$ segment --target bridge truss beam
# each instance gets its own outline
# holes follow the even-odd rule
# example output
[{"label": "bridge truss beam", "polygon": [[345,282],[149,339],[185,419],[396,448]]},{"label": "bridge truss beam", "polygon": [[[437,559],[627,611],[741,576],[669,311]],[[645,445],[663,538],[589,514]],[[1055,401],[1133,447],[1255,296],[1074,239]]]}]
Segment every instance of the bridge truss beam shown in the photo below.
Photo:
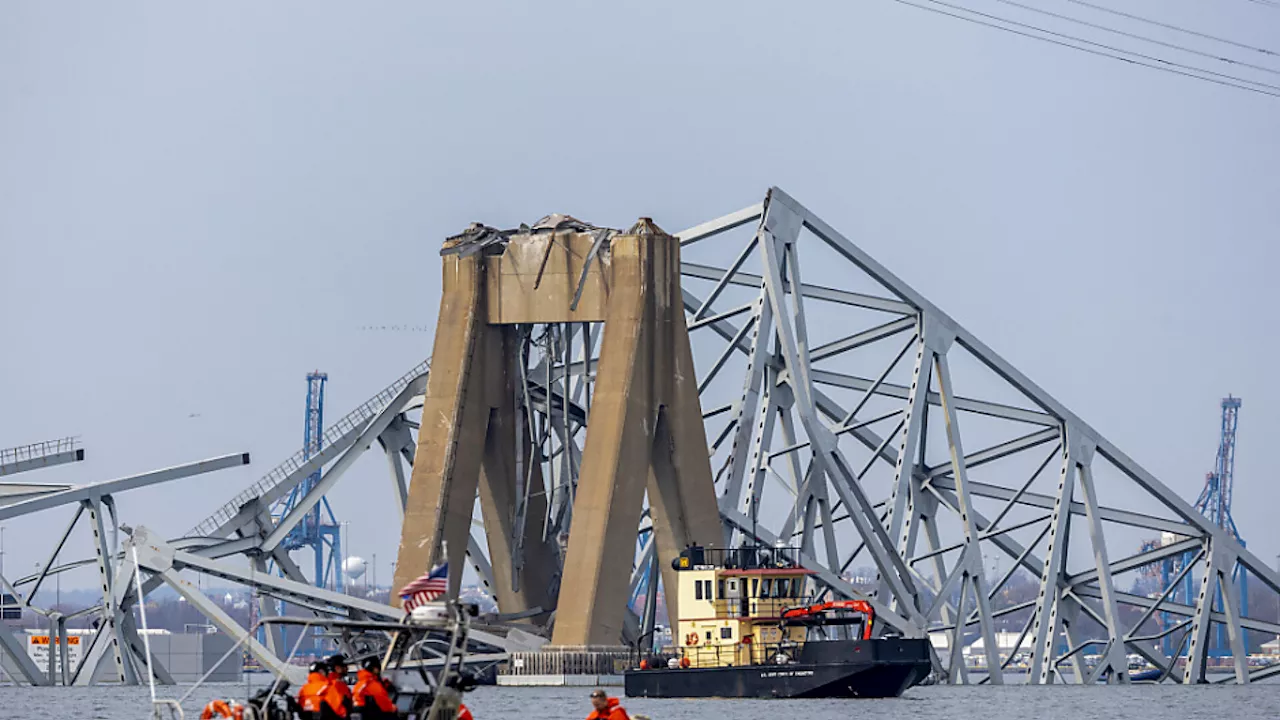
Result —
[{"label": "bridge truss beam", "polygon": [[[1243,631],[1276,633],[1280,625],[1247,615],[1233,592],[1232,574],[1251,573],[1259,586],[1280,594],[1280,575],[952,318],[791,197],[774,187],[763,202],[679,233],[684,304],[723,540],[795,544],[823,594],[871,600],[882,628],[947,643],[943,673],[954,682],[999,682],[1002,673],[965,666],[960,649],[981,640],[985,668],[1008,668],[1015,654],[995,644],[999,629],[1011,630],[1032,658],[1031,682],[1128,682],[1127,654],[1143,656],[1167,682],[1202,682],[1210,677],[1204,639],[1215,624],[1227,628],[1233,656],[1228,681],[1254,681],[1280,672],[1280,667],[1248,668]],[[554,586],[562,575],[601,364],[602,324],[589,318],[516,338],[520,348],[508,388],[528,446],[495,472],[512,475],[509,497],[481,497],[484,521],[505,507],[504,523],[484,523],[472,513],[477,487],[461,500],[467,532],[459,552],[499,596],[499,611],[547,636],[557,608],[544,599],[514,608],[497,589],[520,587],[522,562],[550,548]],[[387,455],[390,489],[402,511],[410,494],[428,368],[424,363],[328,433],[321,454],[281,465],[172,546],[187,571],[229,574],[220,558],[263,557],[289,529],[262,512],[309,475],[327,467],[328,491],[357,457],[375,444]],[[1151,598],[1127,591],[1126,577],[1172,553],[1189,553],[1193,560],[1173,584],[1194,576],[1203,589],[1193,604],[1174,602],[1169,591]],[[325,614],[348,612],[301,582],[272,588],[251,575],[234,579]],[[1158,530],[1179,536],[1171,546],[1112,560],[1128,529]],[[637,558],[623,578],[628,597],[663,559],[650,540],[635,544]],[[623,634],[651,630],[652,621],[628,612]],[[582,275],[566,272],[567,294],[582,297]],[[1157,646],[1166,634],[1182,635],[1171,656]],[[170,580],[156,567],[143,592]],[[1156,615],[1183,618],[1171,628],[1160,628]],[[485,527],[479,540],[469,530],[477,521]],[[850,575],[862,563],[871,575]],[[127,613],[131,597],[116,600]]]}]

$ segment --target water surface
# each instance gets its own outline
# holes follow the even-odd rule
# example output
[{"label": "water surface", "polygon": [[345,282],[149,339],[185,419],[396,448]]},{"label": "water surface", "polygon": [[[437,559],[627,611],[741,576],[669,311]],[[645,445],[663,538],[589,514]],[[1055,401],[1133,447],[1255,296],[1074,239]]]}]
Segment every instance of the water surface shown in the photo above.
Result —
[{"label": "water surface", "polygon": [[[1220,720],[1280,719],[1280,683],[1268,682],[1245,687],[1221,685],[1187,687],[1175,686],[1086,687],[1070,686],[942,686],[914,688],[901,698],[889,700],[679,700],[623,699],[628,712],[648,715],[653,720],[850,720],[854,718],[944,720],[1071,720],[1106,718],[1146,719],[1213,718]],[[41,688],[0,686],[0,718],[143,720],[148,717],[148,689],[111,686],[84,688]],[[582,720],[590,711],[587,688],[506,688],[486,687],[469,694],[466,700],[478,720]],[[244,684],[222,684],[200,688],[185,705],[187,719],[198,718],[202,706],[214,696],[244,698]],[[177,696],[190,688],[159,688],[161,696]]]}]

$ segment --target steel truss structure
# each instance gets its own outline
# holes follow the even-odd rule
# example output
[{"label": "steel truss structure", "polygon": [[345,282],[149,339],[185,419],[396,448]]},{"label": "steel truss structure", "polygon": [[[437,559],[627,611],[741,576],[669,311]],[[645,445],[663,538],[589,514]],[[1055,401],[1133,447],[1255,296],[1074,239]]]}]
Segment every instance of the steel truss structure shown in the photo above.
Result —
[{"label": "steel truss structure", "polygon": [[[75,488],[47,486],[20,496],[22,501],[0,507],[0,520],[74,506],[73,516],[46,561],[36,573],[11,582],[0,576],[0,589],[15,595],[23,606],[47,617],[53,634],[65,639],[68,620],[89,615],[101,620],[77,667],[70,667],[63,656],[61,677],[56,676],[52,659],[48,668],[36,668],[15,636],[0,625],[0,650],[14,661],[23,680],[38,685],[85,685],[105,681],[135,684],[145,680],[147,665],[134,614],[138,599],[164,585],[173,589],[221,631],[238,640],[249,632],[191,581],[192,572],[244,587],[257,597],[261,615],[274,615],[279,601],[321,616],[399,620],[404,614],[399,608],[317,587],[306,577],[284,548],[284,541],[365,450],[377,443],[385,450],[391,466],[392,491],[402,509],[407,490],[406,466],[412,462],[414,443],[409,431],[418,424],[407,416],[420,407],[429,363],[423,362],[326,430],[319,452],[303,448],[184,536],[166,541],[141,525],[132,528],[120,522],[116,494],[250,462],[247,454],[235,454],[186,465]],[[98,566],[103,602],[68,614],[35,605],[34,596],[49,577],[88,565]],[[247,637],[245,650],[274,672],[299,682],[299,668],[282,662],[292,649],[282,645],[278,636],[268,633],[263,642]],[[471,662],[504,660],[508,639],[477,629],[471,633]],[[60,558],[66,543],[80,522],[87,519],[94,538],[94,557],[68,561]],[[270,508],[316,473],[321,473],[282,518],[273,517]],[[150,662],[157,682],[173,684],[163,663],[153,655]],[[144,580],[140,593],[134,579],[133,548]]]},{"label": "steel truss structure", "polygon": [[[51,635],[61,649],[60,678],[55,676],[55,656],[50,651],[48,668],[38,669],[27,655],[25,647],[8,628],[0,624],[0,651],[11,659],[24,680],[36,685],[69,684],[89,684],[107,673],[107,657],[114,661],[114,678],[135,684],[139,681],[135,658],[145,667],[144,650],[130,606],[121,602],[129,576],[116,571],[120,564],[120,529],[115,497],[122,492],[249,463],[249,454],[232,454],[198,462],[74,488],[60,488],[0,508],[0,522],[21,516],[70,506],[75,508],[74,514],[44,563],[34,574],[10,581],[0,573],[0,591],[14,596],[25,607],[48,619]],[[66,615],[58,608],[41,608],[34,603],[35,595],[49,577],[87,565],[96,565],[102,593],[102,603]],[[69,668],[67,653],[67,621],[85,615],[100,617],[99,631],[76,669]],[[82,519],[87,522],[93,536],[94,556],[89,560],[61,561],[62,549]],[[156,662],[157,677],[165,682],[173,682],[163,666]]]},{"label": "steel truss structure", "polygon": [[[708,425],[725,523],[736,538],[749,531],[748,506],[785,508],[779,532],[759,537],[766,542],[801,540],[807,563],[832,593],[873,600],[882,621],[908,636],[941,631],[949,633],[947,673],[952,682],[967,680],[959,648],[978,635],[993,684],[1017,654],[999,657],[993,631],[1004,616],[1023,616],[1016,648],[1031,638],[1030,681],[1127,682],[1126,654],[1136,652],[1174,681],[1203,682],[1206,678],[1205,643],[1211,624],[1225,625],[1232,647],[1232,678],[1243,683],[1280,672],[1280,668],[1249,669],[1243,628],[1275,633],[1278,625],[1244,616],[1231,574],[1248,572],[1273,592],[1280,591],[1280,576],[1015,367],[848,239],[775,187],[763,203],[680,234],[685,250],[684,275],[713,284],[706,294],[685,290],[691,329],[704,329],[725,343],[713,365],[700,365],[699,388],[710,389],[734,355],[746,359],[740,395],[704,414],[722,426]],[[1117,578],[1158,559],[1192,550],[1201,587],[1194,605],[1171,603],[1168,596],[1179,577],[1156,599],[1126,593]],[[1108,538],[1125,538],[1126,528],[1158,529],[1181,537],[1174,545],[1112,561]],[[755,228],[734,250],[717,246],[715,256],[734,259],[726,268],[690,263],[695,245],[747,223]],[[1158,610],[1186,619],[1166,632],[1183,631],[1184,665],[1158,651],[1151,615]],[[839,577],[860,556],[874,565],[879,583],[865,591]],[[1035,577],[1040,589],[1020,602],[996,602],[1019,573]],[[1008,569],[996,579],[988,577],[984,564],[992,557],[1005,559]],[[1133,510],[1104,504],[1099,495],[1126,499]],[[801,277],[801,257],[805,268],[828,284]],[[1213,611],[1212,598],[1220,590],[1224,612]],[[855,530],[841,537],[842,520]],[[730,288],[746,288],[730,302]]]},{"label": "steel truss structure", "polygon": [[[1160,681],[1194,683],[1209,680],[1206,640],[1213,627],[1225,627],[1232,653],[1224,680],[1245,683],[1280,673],[1280,667],[1249,668],[1244,629],[1256,636],[1280,634],[1280,624],[1246,616],[1232,575],[1250,573],[1255,585],[1280,594],[1280,575],[940,309],[791,197],[774,187],[762,202],[680,233],[682,290],[724,543],[798,544],[821,593],[872,602],[882,631],[938,638],[940,671],[952,682],[1002,682],[1002,670],[1023,659],[997,639],[1015,635],[1014,648],[1025,648],[1031,682],[1128,682],[1128,655],[1138,655],[1160,670]],[[319,453],[298,452],[182,537],[164,542],[142,527],[131,530],[144,574],[143,594],[168,583],[227,633],[240,637],[246,630],[191,587],[181,571],[208,573],[254,590],[267,613],[277,599],[329,616],[398,618],[398,609],[314,587],[289,556],[282,543],[361,455],[376,444],[388,458],[389,489],[404,512],[430,364],[424,363],[326,430]],[[521,563],[534,552],[555,558],[548,588],[560,584],[594,393],[602,326],[586,323],[529,323],[518,333],[520,378],[514,400],[529,443],[512,464],[521,483],[512,498],[488,500],[505,510],[501,532],[471,533],[465,553],[470,566],[499,599],[500,620],[547,637],[556,608],[538,604],[502,607],[500,588],[519,584]],[[130,614],[139,592],[127,581],[131,560],[110,542],[98,545],[105,602],[91,609],[106,618],[88,656],[132,682],[141,666]],[[623,635],[631,640],[653,636],[661,558],[647,509],[640,520],[628,598],[645,589],[646,604],[628,611]],[[1189,554],[1190,559],[1154,598],[1127,591],[1125,583],[1155,561]],[[105,484],[41,497],[0,511],[80,503],[120,491]],[[1129,547],[1152,530],[1177,535],[1177,541],[1113,560],[1115,542]],[[278,669],[288,649],[271,635],[248,648],[265,665]],[[320,472],[284,517],[272,518],[271,507]],[[524,635],[482,637],[494,658]],[[1191,577],[1199,589],[1193,602],[1174,602],[1173,589]],[[92,682],[98,667],[86,660],[72,682]],[[980,671],[964,663],[963,648],[985,660]],[[46,673],[27,667],[29,682],[49,682]],[[1177,639],[1168,655],[1158,645],[1169,634]],[[266,571],[270,561],[286,571],[283,579]],[[13,583],[26,588],[51,571]],[[1162,628],[1155,613],[1178,619]],[[0,631],[0,647],[14,642]]]},{"label": "steel truss structure", "polygon": [[[1251,574],[1274,593],[1280,576],[948,315],[799,203],[774,187],[764,202],[680,233],[684,298],[726,542],[799,543],[825,592],[874,601],[882,622],[907,635],[947,634],[945,675],[955,683],[969,680],[961,648],[980,645],[986,663],[981,681],[997,683],[1020,653],[997,650],[997,627],[1012,628],[1015,648],[1029,647],[1031,681],[1128,682],[1130,655],[1139,655],[1170,682],[1202,682],[1208,677],[1204,643],[1211,626],[1224,627],[1232,643],[1230,678],[1245,683],[1280,672],[1280,667],[1248,668],[1243,629],[1277,632],[1277,624],[1245,616],[1231,574]],[[560,537],[563,550],[590,413],[601,328],[598,323],[530,325],[521,352],[528,397],[550,398],[550,417],[529,416],[533,445],[539,450],[546,506],[541,537]],[[1194,561],[1155,598],[1139,596],[1125,586],[1150,562],[1190,551]],[[1178,536],[1174,544],[1113,561],[1107,546],[1153,529]],[[659,560],[644,537],[630,580],[633,594]],[[1202,592],[1196,602],[1174,603],[1169,595],[1178,582],[1198,577]],[[857,587],[846,577],[857,561],[875,567],[874,587]],[[653,619],[628,617],[641,637],[652,630]],[[1183,620],[1163,630],[1152,618],[1157,611]],[[1157,642],[1179,632],[1171,654],[1160,653]],[[1012,600],[1019,581],[1034,583],[1024,599]],[[515,525],[530,522],[525,505],[515,504]],[[1222,591],[1222,611],[1203,601]],[[521,553],[519,532],[511,535],[513,557]],[[993,559],[1006,568],[990,576],[985,568]]]}]

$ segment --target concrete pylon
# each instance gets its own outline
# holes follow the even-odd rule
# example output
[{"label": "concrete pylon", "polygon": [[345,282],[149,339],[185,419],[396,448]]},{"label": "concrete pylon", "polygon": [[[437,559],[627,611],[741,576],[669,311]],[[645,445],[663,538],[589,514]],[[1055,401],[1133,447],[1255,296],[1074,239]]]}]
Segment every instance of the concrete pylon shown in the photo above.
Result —
[{"label": "concrete pylon", "polygon": [[625,235],[614,238],[611,249],[612,277],[594,397],[565,563],[564,578],[553,642],[557,645],[603,645],[616,643],[621,635],[637,526],[647,485],[651,505],[659,562],[664,574],[669,613],[676,613],[676,582],[668,563],[686,543],[713,544],[721,532],[680,288],[679,241],[644,218]]},{"label": "concrete pylon", "polygon": [[[575,229],[507,234],[494,244],[495,231],[470,233],[445,243],[443,296],[395,579],[397,588],[423,572],[436,558],[443,541],[448,540],[451,567],[462,567],[476,491],[480,492],[500,611],[508,614],[538,607],[556,610],[554,645],[617,645],[621,638],[639,521],[647,489],[669,610],[675,612],[675,580],[667,563],[688,543],[713,544],[720,541],[721,531],[680,288],[679,242],[645,218],[626,233],[609,236]],[[516,554],[512,520],[519,466],[539,463],[516,419],[520,356],[518,324],[604,322],[589,421],[559,592],[553,578],[560,568],[554,538],[542,539],[545,497],[531,492],[521,553]],[[454,572],[451,590],[456,594],[461,574]]]},{"label": "concrete pylon", "polygon": [[516,458],[519,453],[527,465],[531,447],[527,431],[516,437],[515,327],[487,323],[483,257],[444,256],[443,292],[433,354],[433,370],[429,374],[394,580],[398,589],[437,563],[443,541],[448,541],[451,597],[458,596],[476,496],[479,489],[495,582],[494,594],[503,613],[518,613],[541,607],[544,611],[533,620],[545,620],[556,600],[550,593],[557,568],[555,545],[542,539],[545,497],[533,494],[523,537],[523,563],[516,583],[511,569],[513,543],[511,513],[516,491]]}]

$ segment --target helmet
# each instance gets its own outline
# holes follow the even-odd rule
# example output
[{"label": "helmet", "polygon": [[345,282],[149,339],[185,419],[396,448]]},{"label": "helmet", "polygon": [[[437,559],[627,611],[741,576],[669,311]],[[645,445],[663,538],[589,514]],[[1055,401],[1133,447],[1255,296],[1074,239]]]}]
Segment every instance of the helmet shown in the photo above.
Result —
[{"label": "helmet", "polygon": [[345,655],[339,653],[329,657],[324,661],[331,669],[335,669],[340,666],[344,667],[348,664]]},{"label": "helmet", "polygon": [[381,662],[377,656],[370,656],[362,660],[360,664],[363,669],[372,672],[379,672],[381,669]]},{"label": "helmet", "polygon": [[329,669],[329,665],[323,661],[315,661],[309,667],[309,672],[316,673],[326,673]]}]

